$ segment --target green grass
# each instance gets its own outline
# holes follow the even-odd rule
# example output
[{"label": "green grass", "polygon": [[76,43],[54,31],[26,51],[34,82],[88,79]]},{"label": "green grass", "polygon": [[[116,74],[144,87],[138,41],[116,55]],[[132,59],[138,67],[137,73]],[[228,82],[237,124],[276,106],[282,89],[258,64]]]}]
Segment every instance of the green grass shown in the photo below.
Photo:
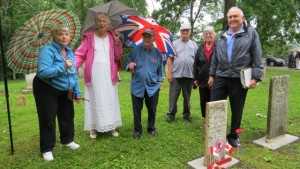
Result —
[{"label": "green grass", "polygon": [[[165,122],[166,113],[168,110],[168,84],[166,80],[163,84],[163,88],[160,94],[156,125],[159,137],[152,137],[145,131],[147,115],[145,106],[142,115],[143,121],[144,133],[140,140],[135,140],[132,138],[133,130],[133,119],[129,87],[130,81],[130,76],[128,72],[121,72],[122,81],[119,86],[119,95],[121,107],[123,126],[118,128],[120,136],[116,138],[112,137],[109,133],[100,134],[96,140],[90,140],[88,131],[83,131],[84,115],[83,108],[83,104],[75,105],[76,114],[75,121],[75,141],[81,145],[80,149],[75,151],[64,149],[59,147],[58,134],[57,137],[57,144],[53,152],[55,160],[51,162],[44,162],[39,151],[39,137],[38,122],[33,93],[23,94],[19,92],[26,87],[25,80],[9,81],[9,95],[15,154],[10,156],[10,146],[8,125],[5,96],[3,92],[4,88],[3,81],[0,87],[0,168],[81,168],[101,168],[108,169],[112,168],[137,169],[143,168],[150,169],[175,169],[188,168],[187,163],[192,160],[203,156],[204,152],[204,142],[205,132],[198,127],[203,121],[200,111],[198,90],[193,90],[191,101],[191,110],[194,123],[188,123],[182,119],[182,97],[178,102],[178,113],[174,123],[170,124]],[[264,169],[299,168],[300,164],[300,150],[299,141],[283,147],[276,151],[272,151],[252,143],[252,141],[265,136],[267,119],[255,116],[261,114],[267,115],[268,109],[269,78],[272,76],[291,75],[289,102],[288,123],[288,133],[295,136],[300,136],[300,116],[299,112],[300,108],[299,100],[300,80],[300,71],[276,70],[267,69],[266,77],[255,90],[249,90],[243,116],[242,127],[245,131],[241,136],[243,148],[242,154],[234,152],[231,156],[239,160],[240,164],[234,168]],[[25,95],[26,99],[26,107],[17,107],[17,96]],[[228,124],[230,124],[230,113],[228,113]],[[81,87],[83,90],[83,83],[81,80]]]}]

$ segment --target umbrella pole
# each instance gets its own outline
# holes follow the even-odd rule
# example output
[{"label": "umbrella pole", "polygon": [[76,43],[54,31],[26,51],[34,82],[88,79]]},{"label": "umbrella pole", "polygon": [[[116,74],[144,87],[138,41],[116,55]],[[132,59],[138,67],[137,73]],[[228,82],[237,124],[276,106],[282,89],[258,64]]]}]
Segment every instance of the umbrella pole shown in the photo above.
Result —
[{"label": "umbrella pole", "polygon": [[3,68],[3,73],[5,89],[5,94],[7,106],[8,121],[9,125],[10,140],[11,150],[10,155],[14,154],[13,138],[12,133],[11,121],[10,114],[9,98],[8,89],[7,81],[6,66],[6,61],[4,55],[3,41],[2,30],[2,20],[0,16],[0,40],[1,52]]}]

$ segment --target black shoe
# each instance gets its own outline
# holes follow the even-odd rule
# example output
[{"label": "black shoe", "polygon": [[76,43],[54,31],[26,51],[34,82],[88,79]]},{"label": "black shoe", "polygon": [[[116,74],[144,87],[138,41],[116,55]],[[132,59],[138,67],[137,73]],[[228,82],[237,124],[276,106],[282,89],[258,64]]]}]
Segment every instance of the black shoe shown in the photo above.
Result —
[{"label": "black shoe", "polygon": [[149,131],[147,132],[153,136],[157,136],[159,134],[155,131],[157,130],[151,130],[153,131]]},{"label": "black shoe", "polygon": [[172,123],[173,122],[175,118],[172,116],[167,116],[166,120],[168,123]]},{"label": "black shoe", "polygon": [[135,131],[133,135],[134,140],[135,139],[139,139],[141,137],[141,133],[137,131]]},{"label": "black shoe", "polygon": [[184,116],[186,117],[182,117],[189,122],[193,122],[193,121],[192,117],[188,116]]},{"label": "black shoe", "polygon": [[238,143],[238,139],[229,138],[229,136],[227,139],[229,144],[233,147],[238,147],[239,141]]}]

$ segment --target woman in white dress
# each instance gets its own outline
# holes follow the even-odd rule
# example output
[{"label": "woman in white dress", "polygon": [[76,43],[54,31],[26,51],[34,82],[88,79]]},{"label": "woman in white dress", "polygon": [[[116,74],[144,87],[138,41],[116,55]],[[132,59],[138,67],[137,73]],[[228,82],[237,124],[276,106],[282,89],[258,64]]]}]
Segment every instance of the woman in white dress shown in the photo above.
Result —
[{"label": "woman in white dress", "polygon": [[90,131],[90,138],[97,138],[97,132],[111,132],[113,136],[117,137],[119,135],[115,128],[122,125],[117,86],[119,64],[123,53],[122,48],[122,44],[119,38],[119,32],[108,30],[110,23],[109,16],[105,13],[101,13],[96,16],[95,22],[96,28],[87,32],[83,36],[83,40],[81,44],[75,52],[76,65],[77,69],[84,63],[85,63],[84,73],[85,87],[84,93],[87,100],[85,103],[85,119],[84,130]]}]

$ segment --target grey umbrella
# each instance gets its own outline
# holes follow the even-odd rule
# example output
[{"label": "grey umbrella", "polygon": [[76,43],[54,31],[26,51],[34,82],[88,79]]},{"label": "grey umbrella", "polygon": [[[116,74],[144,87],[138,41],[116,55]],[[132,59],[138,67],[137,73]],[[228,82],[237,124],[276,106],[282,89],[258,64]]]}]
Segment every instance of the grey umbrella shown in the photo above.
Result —
[{"label": "grey umbrella", "polygon": [[111,21],[111,25],[113,28],[117,26],[122,23],[122,20],[120,16],[118,15],[132,15],[137,16],[138,14],[138,12],[134,9],[127,6],[123,4],[117,0],[114,0],[105,4],[93,7],[88,9],[87,14],[86,20],[82,33],[83,34],[88,31],[94,28],[95,28],[95,19],[98,13],[99,14],[101,12],[107,13],[109,16]]}]

